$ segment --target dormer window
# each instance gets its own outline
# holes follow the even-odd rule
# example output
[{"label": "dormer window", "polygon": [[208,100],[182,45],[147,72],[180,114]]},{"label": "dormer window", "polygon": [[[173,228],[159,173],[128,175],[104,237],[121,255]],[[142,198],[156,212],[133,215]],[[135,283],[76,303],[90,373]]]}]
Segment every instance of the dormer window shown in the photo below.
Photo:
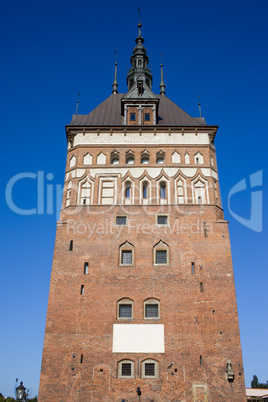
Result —
[{"label": "dormer window", "polygon": [[130,121],[136,121],[136,113],[130,113]]}]

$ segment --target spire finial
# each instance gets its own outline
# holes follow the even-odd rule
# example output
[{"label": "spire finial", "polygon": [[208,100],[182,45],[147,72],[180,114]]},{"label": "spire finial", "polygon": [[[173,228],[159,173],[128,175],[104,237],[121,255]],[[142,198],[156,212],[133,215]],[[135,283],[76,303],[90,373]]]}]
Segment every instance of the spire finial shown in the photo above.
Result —
[{"label": "spire finial", "polygon": [[138,27],[139,29],[139,37],[141,37],[141,26],[142,28],[141,19],[141,15],[140,8],[138,5],[139,19]]},{"label": "spire finial", "polygon": [[114,81],[112,85],[113,89],[112,93],[115,94],[119,93],[118,92],[117,87],[118,89],[117,76],[117,52],[115,49],[115,72]]},{"label": "spire finial", "polygon": [[78,112],[79,100],[80,94],[78,91],[78,97],[76,109],[76,116]]},{"label": "spire finial", "polygon": [[163,54],[161,52],[161,76],[160,91],[160,95],[164,95],[166,94],[165,87],[166,87],[164,83],[163,74],[163,69],[162,58]]},{"label": "spire finial", "polygon": [[199,110],[200,118],[202,118],[201,107],[201,98],[200,100],[201,96],[199,94]]}]

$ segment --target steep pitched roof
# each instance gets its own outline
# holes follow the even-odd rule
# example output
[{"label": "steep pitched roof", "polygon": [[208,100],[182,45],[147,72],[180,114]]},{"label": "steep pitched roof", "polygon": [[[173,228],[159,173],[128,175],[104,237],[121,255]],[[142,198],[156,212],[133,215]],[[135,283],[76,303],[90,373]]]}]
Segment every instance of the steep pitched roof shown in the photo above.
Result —
[{"label": "steep pitched roof", "polygon": [[[121,100],[126,94],[112,94],[103,102],[87,115],[73,115],[70,126],[119,126],[123,125],[123,122],[121,114]],[[192,117],[183,110],[168,98],[166,96],[156,95],[159,100],[158,119],[156,126],[177,126],[181,127],[188,126],[197,126],[206,125],[204,118],[202,120]]]}]

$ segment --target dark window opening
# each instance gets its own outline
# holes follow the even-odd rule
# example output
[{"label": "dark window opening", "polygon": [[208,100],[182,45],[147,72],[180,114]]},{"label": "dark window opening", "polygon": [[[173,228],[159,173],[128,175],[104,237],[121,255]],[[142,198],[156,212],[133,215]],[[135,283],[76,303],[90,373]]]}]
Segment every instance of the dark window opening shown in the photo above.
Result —
[{"label": "dark window opening", "polygon": [[145,118],[144,116],[145,121],[150,121],[151,120],[150,116],[151,117],[150,113],[145,113]]},{"label": "dark window opening", "polygon": [[131,183],[129,182],[127,182],[125,186],[125,198],[130,198],[131,196]]},{"label": "dark window opening", "polygon": [[103,369],[100,369],[100,372],[103,372]]},{"label": "dark window opening", "polygon": [[167,251],[165,250],[157,250],[156,253],[156,264],[166,264],[167,262]]},{"label": "dark window opening", "polygon": [[160,197],[161,199],[165,199],[166,197],[166,184],[165,182],[161,182],[160,185]]},{"label": "dark window opening", "polygon": [[83,204],[86,204],[86,199],[83,199]]},{"label": "dark window opening", "polygon": [[130,304],[120,304],[119,307],[119,318],[131,318],[132,316],[132,305]]},{"label": "dark window opening", "polygon": [[69,249],[69,251],[72,251],[73,249],[73,240],[70,240]]},{"label": "dark window opening", "polygon": [[124,376],[131,376],[131,363],[122,363],[121,368],[121,375]]},{"label": "dark window opening", "polygon": [[132,251],[130,250],[122,250],[121,257],[121,264],[132,264]]},{"label": "dark window opening", "polygon": [[81,285],[81,289],[80,294],[83,295],[84,295],[84,285]]},{"label": "dark window opening", "polygon": [[149,183],[145,182],[143,184],[143,197],[144,199],[148,199],[148,184]]},{"label": "dark window opening", "polygon": [[203,283],[204,282],[200,282],[200,291],[202,294],[204,290]]},{"label": "dark window opening", "polygon": [[136,113],[130,113],[130,121],[136,121]]},{"label": "dark window opening", "polygon": [[154,318],[154,317],[158,318],[158,304],[146,304],[145,307],[145,317],[148,318]]},{"label": "dark window opening", "polygon": [[207,233],[207,229],[204,229],[204,237],[207,238],[208,237]]},{"label": "dark window opening", "polygon": [[126,225],[127,218],[125,217],[127,216],[119,216],[117,217],[116,218],[116,225]]},{"label": "dark window opening", "polygon": [[83,362],[83,354],[81,354],[80,361],[81,365]]},{"label": "dark window opening", "polygon": [[200,365],[202,365],[202,356],[200,354]]},{"label": "dark window opening", "polygon": [[202,203],[202,199],[201,196],[198,196],[198,203],[201,204]]},{"label": "dark window opening", "polygon": [[155,364],[153,363],[145,363],[145,376],[155,376]]},{"label": "dark window opening", "polygon": [[195,272],[195,264],[193,261],[191,264],[192,274],[196,273]]},{"label": "dark window opening", "polygon": [[84,274],[87,275],[88,273],[89,266],[88,262],[85,262],[84,265]]},{"label": "dark window opening", "polygon": [[168,221],[168,217],[165,215],[161,215],[157,216],[157,221],[158,225],[167,225]]}]

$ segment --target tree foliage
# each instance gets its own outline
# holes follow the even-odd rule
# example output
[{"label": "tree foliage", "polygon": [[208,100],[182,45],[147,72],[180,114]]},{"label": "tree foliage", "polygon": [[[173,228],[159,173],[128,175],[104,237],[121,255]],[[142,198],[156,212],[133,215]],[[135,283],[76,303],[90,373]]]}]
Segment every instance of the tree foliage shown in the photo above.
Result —
[{"label": "tree foliage", "polygon": [[265,383],[259,383],[258,378],[256,375],[253,375],[253,378],[251,382],[251,388],[259,388],[268,389],[268,382],[267,380],[265,385]]}]

